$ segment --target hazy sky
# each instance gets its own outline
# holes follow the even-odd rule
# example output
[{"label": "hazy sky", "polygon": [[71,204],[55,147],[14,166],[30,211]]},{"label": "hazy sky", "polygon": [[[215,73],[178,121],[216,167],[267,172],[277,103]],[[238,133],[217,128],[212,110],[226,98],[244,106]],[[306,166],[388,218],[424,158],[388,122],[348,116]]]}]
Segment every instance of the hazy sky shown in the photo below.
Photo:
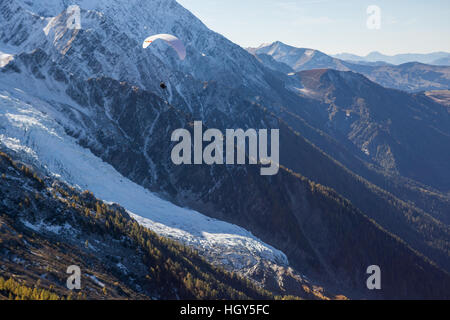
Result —
[{"label": "hazy sky", "polygon": [[[274,0],[176,0],[192,12],[213,30],[222,34],[232,41],[244,47],[257,46],[263,43],[270,43],[277,40],[296,46],[318,49],[330,54],[348,52],[364,55],[372,51],[379,51],[386,54],[410,53],[426,53],[436,51],[450,51],[450,0]],[[369,5],[377,5],[381,10],[381,29],[375,30],[367,28],[367,9]]]}]

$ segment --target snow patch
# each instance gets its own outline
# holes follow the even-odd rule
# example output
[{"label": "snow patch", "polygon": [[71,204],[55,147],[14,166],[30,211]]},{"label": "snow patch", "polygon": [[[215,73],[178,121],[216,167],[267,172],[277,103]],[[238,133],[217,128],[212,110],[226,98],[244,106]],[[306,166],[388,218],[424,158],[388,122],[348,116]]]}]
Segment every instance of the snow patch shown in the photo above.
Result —
[{"label": "snow patch", "polygon": [[75,231],[70,224],[66,223],[62,226],[58,225],[54,225],[48,224],[42,221],[36,224],[32,224],[31,222],[27,221],[22,221],[22,222],[25,226],[26,227],[34,231],[39,232],[45,231],[57,234],[61,234],[62,232],[67,231],[75,232]]},{"label": "snow patch", "polygon": [[0,68],[2,68],[6,66],[10,61],[14,60],[14,56],[12,54],[8,54],[0,51]]},{"label": "snow patch", "polygon": [[92,281],[98,285],[103,288],[104,286],[105,288],[105,284],[98,280],[100,279],[97,278],[93,275],[88,275],[88,276]]}]

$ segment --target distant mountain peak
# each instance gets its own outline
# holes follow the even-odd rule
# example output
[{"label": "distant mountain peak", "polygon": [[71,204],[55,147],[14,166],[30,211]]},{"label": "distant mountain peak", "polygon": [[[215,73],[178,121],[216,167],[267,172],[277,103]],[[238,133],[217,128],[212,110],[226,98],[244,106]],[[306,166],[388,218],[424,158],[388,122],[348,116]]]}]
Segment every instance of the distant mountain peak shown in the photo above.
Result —
[{"label": "distant mountain peak", "polygon": [[348,68],[342,64],[339,60],[329,56],[322,52],[321,51],[309,48],[299,48],[288,45],[280,41],[275,41],[271,45],[257,48],[247,49],[250,53],[258,55],[264,54],[272,56],[277,61],[287,65],[297,72],[302,70],[326,68],[331,68],[339,70],[348,70]]},{"label": "distant mountain peak", "polygon": [[391,64],[398,65],[410,62],[417,62],[434,65],[450,65],[450,53],[446,52],[435,52],[423,54],[412,53],[398,54],[390,55],[384,54],[378,51],[373,51],[368,54],[364,56],[357,55],[349,53],[340,53],[332,56],[341,60],[351,61],[378,62],[380,61]]}]

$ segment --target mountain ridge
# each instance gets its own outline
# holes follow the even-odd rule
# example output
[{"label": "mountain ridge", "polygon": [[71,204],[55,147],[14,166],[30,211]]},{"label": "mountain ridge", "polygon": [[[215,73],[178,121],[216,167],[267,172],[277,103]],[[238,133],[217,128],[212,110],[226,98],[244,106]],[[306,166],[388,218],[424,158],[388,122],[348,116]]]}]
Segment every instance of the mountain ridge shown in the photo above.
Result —
[{"label": "mountain ridge", "polygon": [[405,54],[385,55],[377,51],[373,51],[365,56],[361,56],[353,54],[347,53],[334,54],[333,57],[343,60],[359,62],[361,61],[372,62],[376,62],[380,61],[388,63],[397,65],[406,63],[411,62],[417,62],[426,64],[439,65],[444,65],[448,66],[450,64],[446,63],[440,64],[439,61],[444,61],[450,58],[450,53],[441,51],[439,52],[434,52],[423,54],[419,54],[409,53]]},{"label": "mountain ridge", "polygon": [[[317,50],[293,47],[278,41],[268,45],[257,48],[248,48],[247,50],[254,55],[258,56],[265,55],[270,55],[278,62],[282,63],[290,67],[293,72],[297,72],[312,69],[323,69],[321,68],[335,69],[341,71],[351,71],[363,74],[371,80],[385,87],[397,89],[412,92],[416,92],[434,90],[448,89],[450,85],[450,66],[439,66],[429,65],[418,62],[407,62],[397,65],[372,61],[368,62],[348,61],[342,60],[325,54]],[[271,66],[267,64],[268,67],[276,70],[276,66]]]}]

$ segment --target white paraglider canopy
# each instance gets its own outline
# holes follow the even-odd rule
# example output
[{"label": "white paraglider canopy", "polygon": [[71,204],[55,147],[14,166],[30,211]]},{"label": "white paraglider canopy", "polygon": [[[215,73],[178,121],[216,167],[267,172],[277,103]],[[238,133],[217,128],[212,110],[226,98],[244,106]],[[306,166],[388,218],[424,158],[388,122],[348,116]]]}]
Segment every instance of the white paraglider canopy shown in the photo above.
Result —
[{"label": "white paraglider canopy", "polygon": [[163,40],[168,44],[176,51],[178,55],[181,60],[184,60],[186,56],[186,50],[184,45],[181,40],[174,36],[169,34],[158,34],[149,37],[144,40],[143,45],[143,49],[147,48],[150,44],[159,39]]}]

